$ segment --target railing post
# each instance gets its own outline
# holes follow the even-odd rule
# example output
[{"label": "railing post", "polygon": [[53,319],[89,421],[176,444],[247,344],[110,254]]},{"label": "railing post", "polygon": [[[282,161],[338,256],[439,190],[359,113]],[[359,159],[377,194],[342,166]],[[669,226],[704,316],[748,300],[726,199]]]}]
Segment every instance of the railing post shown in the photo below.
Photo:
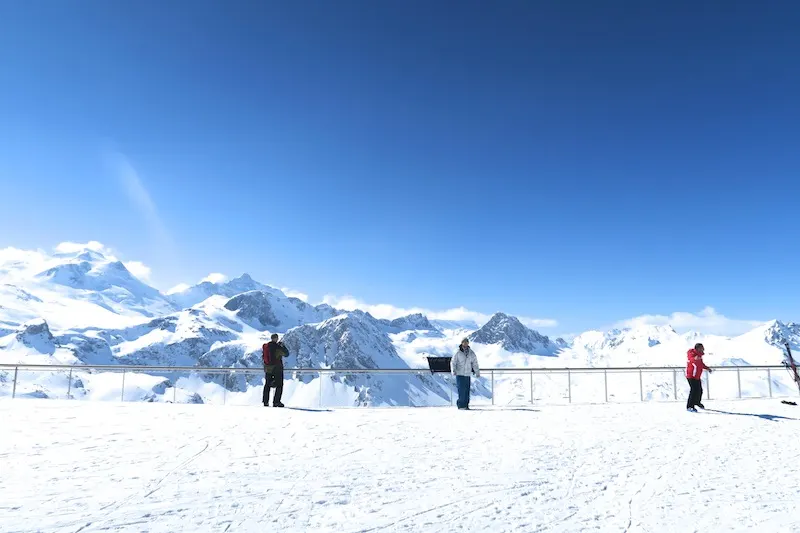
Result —
[{"label": "railing post", "polygon": [[643,395],[643,381],[642,370],[640,367],[639,372],[640,392],[640,402],[644,402]]},{"label": "railing post", "polygon": [[772,391],[771,368],[767,368],[768,380],[769,396],[771,399],[773,395]]},{"label": "railing post", "polygon": [[491,379],[491,395],[492,405],[496,404],[495,403],[495,399],[494,380],[494,370],[490,371]]},{"label": "railing post", "polygon": [[676,402],[678,400],[677,395],[677,371],[673,369],[673,386],[674,398]]},{"label": "railing post", "polygon": [[223,405],[227,405],[226,404],[227,386],[229,381],[230,373],[230,371],[226,371],[224,375],[223,376]]},{"label": "railing post", "polygon": [[531,370],[530,373],[530,383],[531,401],[532,406],[534,403],[534,393],[533,374],[533,370]]},{"label": "railing post", "polygon": [[17,385],[18,369],[18,367],[15,367],[13,382],[12,391],[12,399],[14,399]]},{"label": "railing post", "polygon": [[607,373],[607,369],[604,369],[604,387],[605,403],[608,403],[608,392]]},{"label": "railing post", "polygon": [[740,370],[740,369],[737,365],[737,378],[738,394],[738,398],[740,398],[741,400],[742,394],[741,387]]},{"label": "railing post", "polygon": [[72,374],[73,370],[71,369],[70,368],[68,379],[68,388],[67,399],[71,399],[71,390]]},{"label": "railing post", "polygon": [[448,387],[450,395],[450,404],[452,407],[453,403],[453,389],[454,385],[448,385]]},{"label": "railing post", "polygon": [[570,403],[572,402],[571,387],[571,372],[568,368],[567,370],[568,382],[568,402]]},{"label": "railing post", "polygon": [[177,383],[177,378],[173,384],[173,404],[177,403],[176,401]]},{"label": "railing post", "polygon": [[319,381],[320,379],[319,386],[319,408],[322,408],[322,393],[323,389],[322,384],[323,375],[321,371],[319,374]]},{"label": "railing post", "polygon": [[121,402],[124,402],[124,396],[125,382],[125,378],[126,372],[127,371],[123,370],[122,375],[122,379],[121,398]]},{"label": "railing post", "polygon": [[710,400],[711,399],[710,390],[710,373],[706,373],[706,398]]}]

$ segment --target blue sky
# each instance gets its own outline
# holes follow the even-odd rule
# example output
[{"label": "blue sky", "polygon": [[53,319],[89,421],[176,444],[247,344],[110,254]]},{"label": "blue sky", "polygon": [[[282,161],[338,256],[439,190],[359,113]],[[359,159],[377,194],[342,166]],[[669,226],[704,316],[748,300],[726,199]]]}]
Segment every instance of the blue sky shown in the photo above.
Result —
[{"label": "blue sky", "polygon": [[81,2],[0,2],[0,177],[4,194],[0,246],[53,248],[58,242],[98,240],[151,267],[153,283],[163,289],[219,271],[232,276],[246,271],[269,284],[301,290],[318,302],[325,294],[352,295],[365,302],[431,309],[464,308],[556,320],[558,331],[578,331],[645,314],[698,313],[707,306],[740,320],[799,319],[796,241],[800,127],[800,6],[793,2],[519,2],[205,2]]}]

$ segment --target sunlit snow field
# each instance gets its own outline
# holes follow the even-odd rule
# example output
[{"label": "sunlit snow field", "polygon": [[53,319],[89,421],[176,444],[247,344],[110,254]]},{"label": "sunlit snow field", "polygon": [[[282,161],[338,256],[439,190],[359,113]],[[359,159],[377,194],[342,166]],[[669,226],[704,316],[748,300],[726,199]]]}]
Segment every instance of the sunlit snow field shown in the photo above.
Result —
[{"label": "sunlit snow field", "polygon": [[564,532],[601,531],[736,531],[785,532],[800,530],[798,507],[800,411],[777,400],[707,401],[708,411],[690,415],[680,403],[494,408],[487,406],[467,413],[450,408],[408,408],[313,410],[179,404],[1,400],[0,405],[0,526],[3,532],[175,531],[330,532],[403,531],[543,531]]}]

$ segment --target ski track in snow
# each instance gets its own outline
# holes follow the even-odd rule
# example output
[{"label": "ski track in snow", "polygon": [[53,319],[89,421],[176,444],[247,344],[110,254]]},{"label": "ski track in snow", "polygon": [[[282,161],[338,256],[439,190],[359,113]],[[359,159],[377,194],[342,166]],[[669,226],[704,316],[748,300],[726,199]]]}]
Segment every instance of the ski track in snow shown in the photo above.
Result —
[{"label": "ski track in snow", "polygon": [[541,407],[537,410],[480,409],[469,413],[450,408],[345,409],[320,412],[254,407],[22,400],[0,401],[0,512],[3,532],[249,532],[457,532],[462,531],[529,532],[799,531],[797,487],[800,482],[800,464],[786,453],[800,438],[800,410],[769,400],[707,402],[714,412],[686,413],[680,403]]}]

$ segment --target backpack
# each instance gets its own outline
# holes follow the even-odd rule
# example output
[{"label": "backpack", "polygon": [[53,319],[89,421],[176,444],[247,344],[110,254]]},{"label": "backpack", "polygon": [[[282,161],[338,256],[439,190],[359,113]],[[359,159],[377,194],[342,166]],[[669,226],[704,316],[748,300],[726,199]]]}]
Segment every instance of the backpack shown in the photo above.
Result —
[{"label": "backpack", "polygon": [[272,355],[272,351],[268,343],[264,343],[262,347],[262,359],[265,366],[275,365]]}]

